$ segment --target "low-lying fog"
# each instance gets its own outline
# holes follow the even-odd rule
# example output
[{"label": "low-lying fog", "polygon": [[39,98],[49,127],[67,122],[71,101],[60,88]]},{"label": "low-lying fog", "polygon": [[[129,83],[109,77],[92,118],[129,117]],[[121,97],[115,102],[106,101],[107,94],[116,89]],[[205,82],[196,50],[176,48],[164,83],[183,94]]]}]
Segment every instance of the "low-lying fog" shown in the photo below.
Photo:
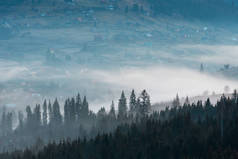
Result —
[{"label": "low-lying fog", "polygon": [[147,89],[147,90],[151,96],[152,103],[169,100],[173,99],[178,92],[180,97],[201,95],[205,92],[209,94],[216,93],[224,93],[224,86],[229,86],[231,91],[236,88],[238,88],[238,81],[227,79],[214,75],[211,73],[199,73],[199,64],[197,69],[188,69],[190,67],[162,65],[152,64],[154,65],[131,67],[133,66],[111,66],[107,68],[88,67],[77,65],[64,67],[60,66],[47,66],[40,62],[16,62],[4,60],[0,60],[0,96],[1,106],[5,105],[9,107],[18,108],[23,108],[27,105],[34,105],[37,103],[42,103],[44,99],[53,99],[56,97],[63,103],[64,99],[76,95],[78,91],[82,95],[86,95],[89,101],[90,107],[92,110],[97,111],[102,106],[109,108],[112,99],[117,102],[122,90],[125,90],[128,97],[132,89],[135,89],[138,95],[142,89]]},{"label": "low-lying fog", "polygon": [[[138,96],[141,90],[146,88],[151,96],[152,103],[163,101],[172,100],[178,92],[180,97],[201,95],[202,94],[223,93],[224,87],[229,85],[230,91],[238,87],[238,83],[235,79],[238,75],[233,76],[232,71],[229,78],[225,79],[218,75],[217,71],[226,64],[237,66],[237,53],[238,49],[237,45],[238,33],[222,27],[201,22],[180,21],[172,18],[165,17],[161,17],[152,23],[150,19],[137,19],[121,16],[114,18],[105,19],[105,16],[98,14],[92,15],[97,21],[93,26],[91,20],[86,16],[73,14],[65,17],[54,16],[52,17],[40,17],[36,18],[27,16],[12,17],[10,16],[0,20],[2,27],[7,27],[11,37],[0,38],[0,106],[5,106],[17,109],[23,108],[27,105],[34,105],[37,103],[42,103],[44,99],[53,99],[57,97],[62,105],[66,97],[75,96],[78,92],[82,95],[86,95],[90,104],[90,108],[96,111],[102,106],[109,108],[112,99],[117,102],[122,90],[125,90],[128,98],[132,89],[135,89]],[[204,64],[205,73],[199,73],[200,63]],[[80,16],[84,17],[82,23],[74,20]],[[235,77],[232,81],[230,77]]]}]

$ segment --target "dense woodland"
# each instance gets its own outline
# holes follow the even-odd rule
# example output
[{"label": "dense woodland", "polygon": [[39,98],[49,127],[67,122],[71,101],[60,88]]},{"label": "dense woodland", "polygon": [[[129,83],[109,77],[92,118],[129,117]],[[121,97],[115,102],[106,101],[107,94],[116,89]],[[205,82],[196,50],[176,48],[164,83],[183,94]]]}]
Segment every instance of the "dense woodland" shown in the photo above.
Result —
[{"label": "dense woodland", "polygon": [[[106,123],[114,121],[120,123],[114,131],[110,132],[103,131],[98,133],[94,138],[78,138],[74,140],[67,139],[63,139],[58,142],[53,141],[42,149],[38,151],[34,149],[27,149],[23,151],[16,151],[12,153],[2,153],[0,156],[1,159],[74,159],[78,158],[89,159],[105,159],[109,158],[120,159],[122,158],[127,159],[142,159],[146,158],[150,159],[157,158],[215,158],[238,158],[238,96],[235,90],[231,98],[223,95],[215,105],[211,104],[209,99],[203,104],[200,100],[195,104],[190,104],[188,100],[181,106],[177,97],[173,103],[173,107],[169,108],[159,112],[148,113],[147,100],[142,99],[149,96],[144,90],[137,101],[136,108],[140,102],[140,110],[131,115],[130,111],[126,112],[124,107],[119,108],[118,116],[110,116],[112,110],[108,114],[106,113],[97,120],[102,122],[101,126],[105,129]],[[119,101],[119,106],[125,105],[125,98],[122,92],[122,96]],[[96,114],[98,119],[100,112],[104,112],[103,108]],[[132,101],[136,101],[134,96]],[[57,123],[55,119],[53,121]]]},{"label": "dense woodland", "polygon": [[69,138],[73,139],[86,137],[87,138],[91,138],[95,136],[99,133],[107,133],[112,131],[119,125],[123,123],[132,123],[136,118],[140,118],[148,115],[151,111],[150,97],[144,89],[137,99],[134,89],[129,98],[129,103],[127,103],[127,98],[122,90],[121,96],[118,102],[118,113],[116,111],[113,100],[109,112],[103,107],[96,113],[95,113],[89,109],[89,104],[85,95],[81,101],[80,93],[75,97],[66,100],[63,107],[61,107],[57,99],[51,104],[51,102],[45,100],[42,106],[37,104],[34,108],[27,106],[24,113],[23,111],[18,112],[18,124],[16,128],[13,128],[14,123],[13,116],[14,112],[3,110],[0,128],[0,151],[12,151],[16,149],[20,149],[30,147],[36,151],[42,148],[44,145],[53,140],[57,142],[63,139]]}]

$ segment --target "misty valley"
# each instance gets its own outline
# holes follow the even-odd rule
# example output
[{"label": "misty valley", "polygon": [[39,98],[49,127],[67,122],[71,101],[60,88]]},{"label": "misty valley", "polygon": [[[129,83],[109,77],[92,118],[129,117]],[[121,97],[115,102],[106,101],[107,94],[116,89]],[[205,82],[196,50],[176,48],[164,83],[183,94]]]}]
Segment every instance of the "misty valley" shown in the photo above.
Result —
[{"label": "misty valley", "polygon": [[0,0],[0,159],[132,159],[185,159],[233,159],[238,158],[238,78],[238,2],[233,0],[85,0]]}]

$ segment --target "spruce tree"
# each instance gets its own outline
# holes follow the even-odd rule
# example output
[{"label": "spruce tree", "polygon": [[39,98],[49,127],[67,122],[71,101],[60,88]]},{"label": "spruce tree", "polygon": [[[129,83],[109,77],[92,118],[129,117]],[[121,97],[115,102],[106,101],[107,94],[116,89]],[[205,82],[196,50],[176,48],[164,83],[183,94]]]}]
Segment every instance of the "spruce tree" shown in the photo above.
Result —
[{"label": "spruce tree", "polygon": [[62,124],[62,116],[60,112],[60,108],[57,98],[56,98],[53,104],[53,119],[52,119],[55,126],[58,126]]},{"label": "spruce tree", "polygon": [[18,127],[21,131],[22,130],[24,125],[23,122],[24,115],[23,115],[22,111],[19,111],[18,114],[18,123],[19,121]]},{"label": "spruce tree", "polygon": [[6,118],[6,133],[8,134],[12,132],[13,128],[13,113],[12,112],[8,112]]},{"label": "spruce tree", "polygon": [[82,118],[82,120],[85,120],[83,121],[87,120],[89,113],[89,108],[86,96],[84,96],[83,103],[82,104],[82,108],[80,112],[80,114]]},{"label": "spruce tree", "polygon": [[100,131],[103,132],[107,132],[108,130],[108,122],[107,115],[106,111],[104,107],[103,107],[98,111],[97,116],[97,125]]},{"label": "spruce tree", "polygon": [[173,107],[179,107],[180,105],[180,100],[178,94],[177,94],[175,99],[174,99],[172,103]]},{"label": "spruce tree", "polygon": [[134,116],[136,112],[136,96],[134,90],[132,90],[130,97],[130,104],[129,102],[130,111],[129,109],[130,114],[132,114]]},{"label": "spruce tree", "polygon": [[47,119],[48,121],[47,117],[48,119],[47,110],[47,104],[46,100],[44,100],[43,107],[43,115],[42,113],[43,117],[43,126],[47,126]]},{"label": "spruce tree", "polygon": [[64,122],[67,126],[70,122],[70,113],[69,104],[70,102],[68,98],[65,102],[64,107]]},{"label": "spruce tree", "polygon": [[76,98],[76,103],[75,107],[76,119],[77,120],[79,121],[80,117],[80,112],[82,108],[82,103],[81,98],[79,92]]},{"label": "spruce tree", "polygon": [[36,127],[40,127],[41,125],[41,114],[40,105],[36,105],[34,109],[34,126]]},{"label": "spruce tree", "polygon": [[116,112],[115,111],[114,101],[112,101],[110,110],[108,116],[107,121],[108,119],[108,127],[110,130],[114,130],[116,128],[117,124]]},{"label": "spruce tree", "polygon": [[114,119],[116,119],[116,115],[115,110],[114,101],[112,101],[111,106],[109,113],[109,117],[113,120]]},{"label": "spruce tree", "polygon": [[51,124],[53,119],[53,111],[52,106],[50,101],[49,99],[48,105],[49,119],[49,124]]},{"label": "spruce tree", "polygon": [[209,108],[211,105],[210,99],[208,98],[205,103],[205,108]]},{"label": "spruce tree", "polygon": [[8,134],[11,133],[13,129],[13,112],[6,112],[6,108],[4,108],[2,115],[2,119],[1,124],[2,128],[2,132],[4,136],[6,135],[10,135]]},{"label": "spruce tree", "polygon": [[127,105],[126,98],[124,92],[125,91],[122,91],[121,96],[119,100],[118,107],[118,118],[119,120],[123,120],[126,119],[127,115]]},{"label": "spruce tree", "polygon": [[191,103],[190,102],[188,97],[188,95],[185,99],[184,105],[187,106]]},{"label": "spruce tree", "polygon": [[33,114],[30,106],[27,106],[26,109],[27,116],[26,121],[27,127],[28,129],[32,129],[33,127],[33,120],[34,122],[33,118]]},{"label": "spruce tree", "polygon": [[5,134],[7,128],[6,127],[7,118],[6,115],[6,109],[4,106],[3,110],[1,124],[1,126],[3,134]]},{"label": "spruce tree", "polygon": [[76,99],[72,98],[69,104],[70,119],[70,122],[73,123],[76,121],[76,107],[75,100]]},{"label": "spruce tree", "polygon": [[138,99],[140,100],[138,100],[139,108],[139,115],[140,113],[141,117],[145,117],[147,114],[148,116],[151,111],[151,108],[150,97],[148,93],[147,94],[146,90],[143,90]]}]

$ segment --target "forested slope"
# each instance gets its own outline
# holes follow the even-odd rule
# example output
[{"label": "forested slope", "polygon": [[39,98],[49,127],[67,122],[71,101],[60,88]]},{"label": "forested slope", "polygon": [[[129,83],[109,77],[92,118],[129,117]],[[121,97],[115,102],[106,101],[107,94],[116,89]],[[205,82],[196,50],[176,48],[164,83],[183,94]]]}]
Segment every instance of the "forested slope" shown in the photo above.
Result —
[{"label": "forested slope", "polygon": [[156,113],[136,118],[130,123],[121,123],[113,133],[102,133],[91,139],[78,139],[73,141],[67,140],[63,140],[57,144],[53,142],[37,153],[31,150],[20,151],[10,154],[6,153],[0,155],[1,159],[70,159],[82,158],[85,159],[110,159],[122,159],[120,158],[129,159],[142,159],[146,158],[150,159],[157,158],[224,158],[237,158],[238,146],[237,142],[238,138],[238,99],[235,91],[232,98],[222,96],[220,100],[213,106],[208,99],[204,105],[200,102],[193,104],[186,103],[182,106],[178,106]]}]

